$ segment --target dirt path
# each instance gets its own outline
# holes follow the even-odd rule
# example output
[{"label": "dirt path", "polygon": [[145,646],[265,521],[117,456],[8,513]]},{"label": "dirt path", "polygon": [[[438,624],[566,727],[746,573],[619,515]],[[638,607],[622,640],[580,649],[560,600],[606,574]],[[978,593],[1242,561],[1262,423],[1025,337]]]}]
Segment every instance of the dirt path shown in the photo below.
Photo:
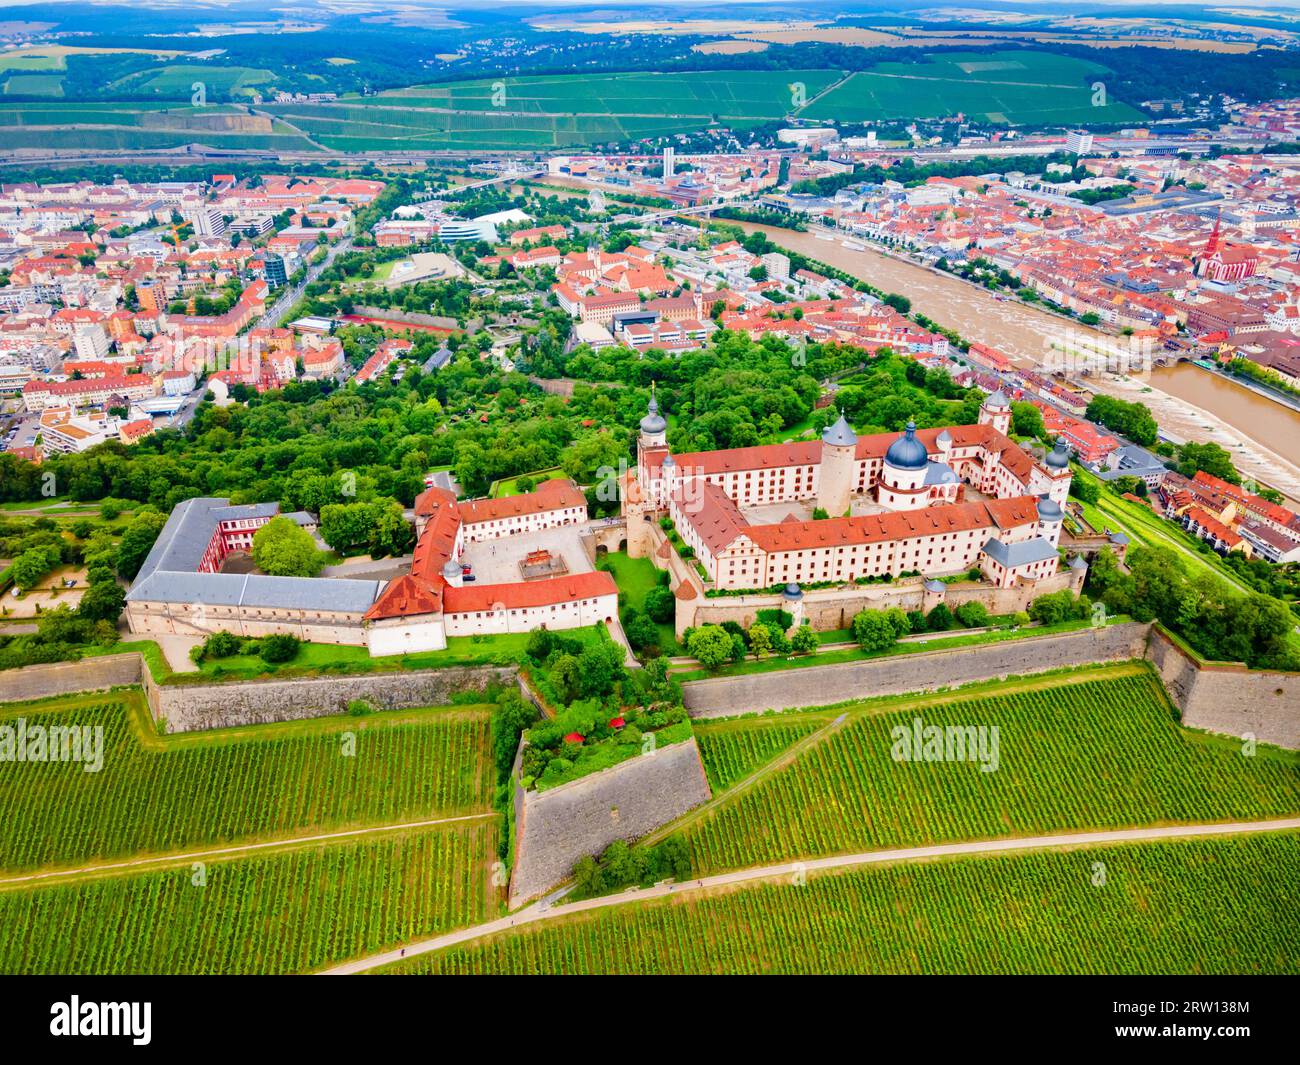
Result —
[{"label": "dirt path", "polygon": [[1263,821],[1152,827],[965,842],[913,848],[880,850],[752,867],[678,884],[670,883],[555,907],[536,903],[513,915],[321,970],[321,975],[350,975],[485,937],[577,913],[776,878],[788,878],[795,872],[809,874],[883,863],[926,861],[965,855],[1092,846],[1221,835],[1235,835],[1300,829],[1300,817]]}]

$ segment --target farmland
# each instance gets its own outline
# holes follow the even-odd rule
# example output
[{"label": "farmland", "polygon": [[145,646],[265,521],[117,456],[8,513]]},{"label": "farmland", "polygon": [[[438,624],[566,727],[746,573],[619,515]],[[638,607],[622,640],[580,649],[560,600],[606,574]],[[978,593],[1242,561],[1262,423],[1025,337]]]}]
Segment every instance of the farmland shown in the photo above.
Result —
[{"label": "farmland", "polygon": [[10,872],[259,839],[310,835],[313,831],[399,823],[488,810],[491,798],[487,706],[470,705],[158,737],[138,692],[71,698],[46,704],[22,704],[0,708],[0,724],[76,725],[103,728],[103,766],[99,772],[84,772],[80,766],[45,762],[10,762],[0,776],[0,868]]},{"label": "farmland", "polygon": [[807,715],[800,718],[768,717],[752,721],[696,722],[694,726],[697,742],[711,789],[716,792],[731,786],[768,762],[819,727],[820,723]]},{"label": "farmland", "polygon": [[[533,75],[410,86],[369,96],[344,96],[335,101],[264,104],[258,111],[277,117],[275,129],[249,132],[146,129],[132,116],[150,104],[124,103],[96,114],[97,104],[69,104],[66,113],[46,102],[32,101],[43,121],[12,117],[0,125],[0,148],[35,147],[145,148],[174,146],[198,140],[218,146],[310,150],[315,146],[344,151],[413,148],[545,149],[605,145],[699,130],[715,124],[741,130],[789,116],[843,122],[952,115],[959,111],[1010,123],[1119,122],[1139,119],[1139,113],[1116,100],[1095,107],[1091,83],[1107,72],[1102,65],[1043,52],[1018,51],[983,54],[961,52],[929,56],[924,63],[882,63],[860,72],[820,69],[608,73],[600,75]],[[274,87],[274,73],[263,68],[167,62],[119,76],[105,91],[188,103],[195,83],[202,83],[209,97],[242,96]],[[0,71],[13,84],[9,91],[55,98],[61,93],[60,57],[15,58]],[[35,132],[36,124],[60,128]]]},{"label": "farmland", "polygon": [[[1143,665],[1108,667],[1104,676],[1004,694],[940,700],[914,711],[853,712],[844,727],[800,754],[793,763],[736,796],[685,830],[697,871],[710,872],[800,857],[957,840],[1036,834],[1063,829],[1238,819],[1300,811],[1300,754],[1260,747],[1253,757],[1243,757],[1239,742],[1182,729],[1156,677]],[[919,715],[927,725],[999,727],[999,766],[991,773],[970,761],[896,762],[891,757],[892,727],[910,724]],[[735,777],[706,725],[700,741],[712,779]],[[740,739],[728,734],[726,743],[738,746]],[[793,726],[803,715],[787,716]]]},{"label": "farmland", "polygon": [[452,975],[487,973],[1084,973],[1300,973],[1294,945],[1300,932],[1295,890],[1300,878],[1300,837],[1293,833],[1212,840],[1192,840],[960,859],[916,865],[902,864],[812,878],[802,885],[780,882],[574,915],[526,931],[397,963],[389,972]]},{"label": "farmland", "polygon": [[0,970],[9,973],[294,973],[486,919],[496,906],[489,888],[490,863],[495,857],[497,824],[487,817],[471,823],[320,846],[291,848],[256,857],[179,866],[146,873],[20,889],[0,889],[0,925],[8,930],[0,946]]},{"label": "farmland", "polygon": [[852,122],[887,119],[941,117],[961,113],[995,122],[1024,123],[1110,123],[1140,120],[1141,113],[1120,101],[1108,100],[1099,107],[1089,83],[1104,79],[1106,68],[1087,61],[1045,53],[1018,51],[987,54],[952,53],[927,57],[925,64],[883,63],[853,75],[799,113],[801,117]]}]

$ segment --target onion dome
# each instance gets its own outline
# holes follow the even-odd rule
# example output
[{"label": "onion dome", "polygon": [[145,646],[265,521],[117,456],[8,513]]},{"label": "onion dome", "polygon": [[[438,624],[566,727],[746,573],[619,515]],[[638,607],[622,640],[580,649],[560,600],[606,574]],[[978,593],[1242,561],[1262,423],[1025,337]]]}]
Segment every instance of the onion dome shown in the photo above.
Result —
[{"label": "onion dome", "polygon": [[902,436],[891,445],[885,455],[885,463],[897,469],[914,470],[925,469],[929,463],[927,448],[916,438],[916,427],[914,422],[909,421]]},{"label": "onion dome", "polygon": [[1038,497],[1037,511],[1039,520],[1043,522],[1059,522],[1063,520],[1064,515],[1059,505],[1048,495],[1042,495]]},{"label": "onion dome", "polygon": [[667,427],[665,419],[660,415],[657,401],[652,394],[648,407],[648,413],[640,420],[640,429],[642,433],[649,435],[659,434],[665,432]]},{"label": "onion dome", "polygon": [[794,582],[789,582],[786,586],[782,593],[782,599],[793,602],[803,599],[803,593],[799,585]]},{"label": "onion dome", "polygon": [[842,413],[838,420],[821,434],[823,443],[833,446],[847,447],[856,445],[858,438],[848,423]]},{"label": "onion dome", "polygon": [[1058,437],[1054,448],[1046,457],[1045,462],[1049,469],[1068,469],[1070,456],[1069,446],[1063,437]]}]

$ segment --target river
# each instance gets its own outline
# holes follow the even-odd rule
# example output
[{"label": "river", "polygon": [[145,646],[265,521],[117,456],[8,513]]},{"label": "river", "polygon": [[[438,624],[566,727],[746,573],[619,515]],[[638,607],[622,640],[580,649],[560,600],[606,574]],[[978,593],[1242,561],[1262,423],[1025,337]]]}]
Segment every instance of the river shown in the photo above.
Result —
[{"label": "river", "polygon": [[[1191,364],[1185,363],[1126,378],[1106,374],[1087,377],[1087,387],[1127,400],[1138,400],[1148,405],[1162,427],[1175,438],[1217,442],[1230,452],[1241,473],[1276,488],[1293,500],[1300,500],[1300,412]],[[915,310],[967,338],[999,349],[1022,365],[1040,366],[1052,350],[1050,339],[1066,330],[1104,344],[1115,338],[1047,312],[1015,301],[998,301],[992,293],[956,278],[890,256],[868,245],[863,251],[843,248],[842,239],[820,240],[811,232],[797,232],[755,223],[738,223],[749,232],[762,231],[775,243],[837,267],[886,291],[907,296]]]}]

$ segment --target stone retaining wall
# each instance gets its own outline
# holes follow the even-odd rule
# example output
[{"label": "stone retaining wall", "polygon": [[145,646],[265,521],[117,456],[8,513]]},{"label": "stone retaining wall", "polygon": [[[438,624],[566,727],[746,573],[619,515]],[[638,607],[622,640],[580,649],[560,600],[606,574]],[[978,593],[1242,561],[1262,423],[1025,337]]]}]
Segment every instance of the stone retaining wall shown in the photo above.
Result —
[{"label": "stone retaining wall", "polygon": [[446,704],[456,692],[484,690],[490,683],[516,684],[518,675],[516,667],[476,666],[342,676],[235,682],[205,685],[157,685],[147,678],[145,686],[155,718],[164,719],[170,733],[310,718],[345,713],[349,701],[363,699],[382,710]]},{"label": "stone retaining wall", "polygon": [[1088,629],[929,652],[923,651],[861,661],[686,682],[683,686],[684,703],[693,717],[718,717],[799,706],[826,705],[875,696],[934,690],[1010,675],[1022,675],[1093,663],[1141,658],[1145,655],[1149,624],[1126,622],[1099,629]]},{"label": "stone retaining wall", "polygon": [[1185,725],[1237,736],[1251,735],[1259,741],[1294,749],[1300,748],[1300,673],[1251,670],[1239,664],[1196,661],[1155,625],[1150,634],[1147,656],[1159,673]]},{"label": "stone retaining wall", "polygon": [[613,767],[546,791],[523,793],[516,783],[516,854],[510,882],[510,904],[512,908],[541,895],[569,877],[576,862],[584,856],[600,854],[612,841],[638,839],[709,799],[711,794],[694,737],[688,741],[632,758]]},{"label": "stone retaining wall", "polygon": [[116,687],[140,684],[143,674],[147,673],[140,655],[135,652],[86,658],[81,661],[35,665],[17,669],[0,671],[0,703],[19,702]]}]

